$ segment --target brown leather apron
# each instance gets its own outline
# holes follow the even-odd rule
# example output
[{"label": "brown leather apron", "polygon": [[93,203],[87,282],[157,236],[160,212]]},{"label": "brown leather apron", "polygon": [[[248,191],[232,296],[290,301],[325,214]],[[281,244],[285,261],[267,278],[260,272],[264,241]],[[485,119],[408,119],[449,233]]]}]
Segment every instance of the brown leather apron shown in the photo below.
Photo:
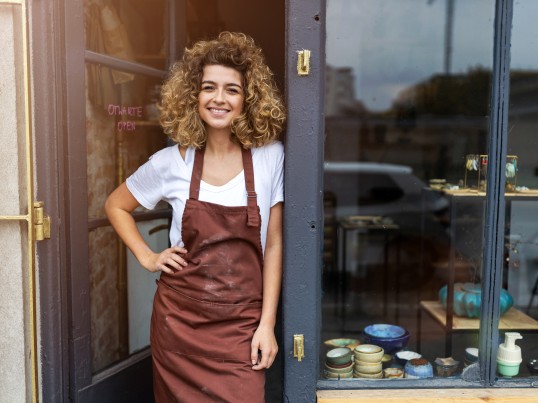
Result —
[{"label": "brown leather apron", "polygon": [[243,150],[243,165],[248,198],[248,206],[228,207],[198,200],[203,164],[204,150],[196,150],[189,195],[182,218],[182,238],[188,253],[186,257],[189,265],[171,275],[162,272],[154,301],[151,325],[151,341],[153,360],[155,398],[158,403],[169,402],[201,403],[206,402],[264,402],[265,371],[253,371],[250,357],[252,337],[259,323],[262,304],[262,271],[263,259],[260,236],[261,220],[254,187],[252,156],[250,150]]}]

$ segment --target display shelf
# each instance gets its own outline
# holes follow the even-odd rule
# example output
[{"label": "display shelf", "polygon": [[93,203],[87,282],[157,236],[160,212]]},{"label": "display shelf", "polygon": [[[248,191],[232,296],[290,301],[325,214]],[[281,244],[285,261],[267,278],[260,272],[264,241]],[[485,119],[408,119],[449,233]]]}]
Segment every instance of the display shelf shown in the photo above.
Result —
[{"label": "display shelf", "polygon": [[[499,330],[538,330],[538,321],[532,318],[516,308],[512,307],[503,315],[499,318]],[[444,327],[446,326],[446,310],[439,301],[421,301],[420,304],[421,308],[431,316],[436,321]],[[480,320],[475,318],[460,317],[455,315],[453,317],[452,331],[478,330],[480,325]]]},{"label": "display shelf", "polygon": [[[479,320],[455,316],[453,311],[454,297],[454,286],[456,278],[456,271],[459,257],[463,256],[468,260],[482,262],[481,254],[475,252],[482,250],[483,245],[475,243],[480,241],[484,223],[472,223],[467,217],[482,217],[486,204],[486,193],[475,189],[442,190],[430,188],[423,188],[423,202],[431,197],[428,192],[436,192],[447,199],[448,203],[447,223],[448,247],[448,259],[446,267],[447,275],[447,308],[442,307],[440,303],[435,301],[424,301],[419,297],[420,308],[418,312],[417,329],[420,333],[421,321],[421,313],[425,311],[442,327],[445,333],[445,354],[449,357],[452,353],[452,337],[453,333],[475,331],[479,329]],[[534,332],[538,330],[538,322],[515,308],[511,309],[499,318],[499,330],[524,330]],[[521,192],[505,192],[505,237],[510,237],[512,203],[519,201],[538,201],[538,190],[532,189]],[[504,274],[502,287],[508,289],[507,276]],[[477,267],[473,276],[481,272],[481,268]],[[420,338],[416,347],[420,348]],[[423,223],[425,214],[423,210]],[[468,245],[474,245],[471,249]],[[505,250],[505,255],[509,252]]]}]

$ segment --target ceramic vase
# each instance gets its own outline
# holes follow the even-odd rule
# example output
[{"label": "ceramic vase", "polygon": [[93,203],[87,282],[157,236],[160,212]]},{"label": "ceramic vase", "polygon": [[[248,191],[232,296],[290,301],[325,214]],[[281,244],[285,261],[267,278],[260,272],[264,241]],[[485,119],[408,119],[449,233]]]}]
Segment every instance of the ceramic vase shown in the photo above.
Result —
[{"label": "ceramic vase", "polygon": [[[481,284],[465,283],[454,283],[454,302],[453,307],[454,313],[458,316],[473,318],[477,318],[480,316],[481,304]],[[513,305],[513,297],[505,290],[501,288],[500,299],[500,311],[501,315],[507,312]],[[439,300],[446,309],[447,301],[447,284],[439,290]]]}]

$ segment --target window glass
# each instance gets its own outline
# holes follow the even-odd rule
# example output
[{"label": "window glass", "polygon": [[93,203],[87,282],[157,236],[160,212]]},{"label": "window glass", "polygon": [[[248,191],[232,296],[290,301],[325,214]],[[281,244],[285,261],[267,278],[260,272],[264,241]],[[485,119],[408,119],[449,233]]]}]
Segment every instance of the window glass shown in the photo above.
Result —
[{"label": "window glass", "polygon": [[[113,81],[113,71],[106,67],[87,63],[87,82],[86,125],[88,199],[90,270],[90,300],[91,304],[93,369],[98,371],[149,344],[149,312],[145,312],[138,304],[145,301],[150,309],[155,287],[154,281],[143,276],[147,274],[131,257],[106,220],[104,213],[104,204],[108,195],[155,152],[167,145],[167,140],[158,123],[156,104],[159,94],[159,79],[128,73],[129,80],[117,85]],[[168,224],[149,221],[139,223],[147,242],[160,242],[154,247],[164,249],[168,246]],[[151,229],[164,225],[164,230],[150,237]],[[168,207],[164,204],[158,208]]]},{"label": "window glass", "polygon": [[[460,303],[463,295],[473,295],[481,283],[483,218],[485,195],[485,175],[487,144],[489,102],[493,54],[493,28],[494,2],[486,0],[460,2],[433,0],[327,0],[325,137],[323,303],[320,379],[352,378],[356,379],[396,377],[460,377],[464,368],[477,360],[479,322],[475,311]],[[371,359],[356,344],[382,346],[385,353]],[[458,299],[454,305],[446,301],[449,288]],[[351,362],[346,350],[333,350],[344,345],[353,350]],[[375,365],[360,363],[375,360]]]},{"label": "window glass", "polygon": [[[150,2],[143,0],[85,0],[85,23],[86,45],[87,50],[109,55],[117,58],[140,63],[160,69],[166,69],[168,50],[168,45],[166,33],[167,21],[166,4],[165,0],[154,0]],[[126,78],[125,73],[115,72],[113,75],[115,83]]]},{"label": "window glass", "polygon": [[[89,236],[89,251],[92,371],[97,372],[149,345],[149,322],[151,303],[155,288],[154,280],[146,277],[155,277],[141,268],[116,235],[104,216],[104,204],[108,195],[155,152],[167,145],[167,139],[159,125],[157,107],[162,79],[110,68],[99,64],[86,63],[86,127]],[[140,0],[85,0],[85,28],[86,50],[159,69],[166,70],[168,50],[166,2],[162,0],[151,2]],[[138,222],[139,229],[147,242],[157,249],[165,249],[168,245],[168,227],[166,219]]]},{"label": "window glass", "polygon": [[519,349],[500,347],[497,359],[497,374],[502,377],[538,375],[538,338],[536,334],[538,327],[538,166],[536,156],[538,145],[536,134],[538,128],[537,103],[538,65],[538,29],[533,18],[538,14],[538,4],[531,0],[515,0],[512,32],[508,145],[505,170],[506,180],[506,190],[505,263],[500,305],[501,315],[499,327],[500,338],[499,344],[514,340]]}]

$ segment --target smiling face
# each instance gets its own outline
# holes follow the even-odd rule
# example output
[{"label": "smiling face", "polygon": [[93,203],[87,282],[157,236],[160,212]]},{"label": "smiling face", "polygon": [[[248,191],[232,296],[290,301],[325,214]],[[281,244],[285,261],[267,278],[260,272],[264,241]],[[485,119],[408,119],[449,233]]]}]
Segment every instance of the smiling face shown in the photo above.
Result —
[{"label": "smiling face", "polygon": [[204,67],[200,91],[198,98],[198,105],[199,115],[206,125],[208,133],[212,131],[224,131],[231,132],[231,121],[241,114],[243,110],[244,94],[242,74],[235,69],[219,65],[208,65]]}]

